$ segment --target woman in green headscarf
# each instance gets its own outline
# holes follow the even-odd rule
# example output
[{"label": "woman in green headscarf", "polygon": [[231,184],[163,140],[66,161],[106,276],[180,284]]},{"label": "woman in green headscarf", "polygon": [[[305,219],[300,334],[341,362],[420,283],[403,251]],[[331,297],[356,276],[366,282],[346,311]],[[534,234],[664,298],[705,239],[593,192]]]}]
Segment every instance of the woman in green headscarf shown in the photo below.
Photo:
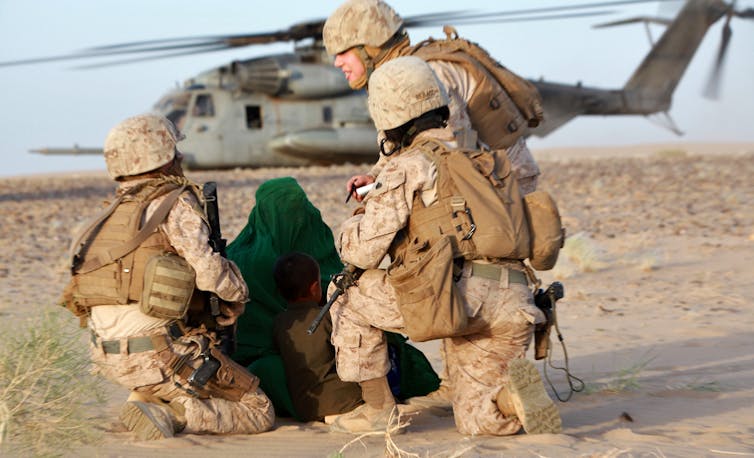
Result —
[{"label": "woman in green headscarf", "polygon": [[283,177],[269,180],[262,184],[255,193],[256,203],[249,216],[247,224],[236,238],[227,248],[227,256],[237,264],[250,290],[251,299],[237,324],[237,349],[232,358],[260,376],[263,389],[272,400],[279,415],[285,415],[283,408],[295,416],[287,392],[282,363],[275,347],[272,333],[274,316],[286,309],[286,302],[276,289],[272,273],[274,263],[279,256],[295,251],[305,253],[317,260],[320,266],[323,286],[329,284],[330,276],[342,270],[343,266],[334,245],[332,231],[323,221],[320,212],[308,199],[304,191],[293,177]]},{"label": "woman in green headscarf", "polygon": [[[323,288],[325,292],[332,276],[344,268],[335,247],[332,231],[324,222],[318,209],[309,201],[300,185],[291,176],[269,180],[262,184],[255,193],[256,203],[249,216],[247,224],[226,250],[227,256],[237,264],[249,288],[251,298],[237,322],[237,350],[231,357],[260,378],[260,386],[272,401],[278,416],[297,416],[287,389],[286,378],[282,360],[275,346],[273,334],[273,322],[276,315],[286,309],[286,302],[277,290],[272,273],[274,264],[279,256],[295,251],[310,255],[319,263]],[[439,388],[439,379],[422,353],[405,342],[406,338],[398,334],[386,333],[391,353],[394,394],[402,399],[424,395]]]}]

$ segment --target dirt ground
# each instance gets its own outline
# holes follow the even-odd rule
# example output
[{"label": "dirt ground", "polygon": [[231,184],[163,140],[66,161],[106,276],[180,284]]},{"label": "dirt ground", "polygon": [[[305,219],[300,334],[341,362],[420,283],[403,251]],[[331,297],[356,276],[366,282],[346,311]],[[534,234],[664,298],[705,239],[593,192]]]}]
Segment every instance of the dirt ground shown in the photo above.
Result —
[{"label": "dirt ground", "polygon": [[[572,373],[584,381],[587,388],[560,406],[564,427],[563,434],[507,437],[466,437],[456,432],[452,415],[434,410],[411,415],[408,433],[393,437],[399,448],[422,457],[533,456],[679,456],[754,456],[754,312],[754,145],[750,145],[652,146],[535,151],[543,173],[539,184],[557,199],[569,239],[554,270],[542,273],[544,284],[557,279],[564,284],[566,297],[558,303],[558,317]],[[115,187],[103,172],[0,179],[0,292],[0,317],[20,321],[54,305],[68,277],[67,252],[72,230],[92,214]],[[273,431],[255,436],[182,436],[148,443],[136,441],[128,432],[107,431],[104,443],[75,451],[76,456],[328,456],[354,438],[329,432],[323,423],[297,423],[281,418]],[[355,203],[345,204],[344,180],[367,166],[346,165],[300,169],[263,169],[188,173],[195,181],[217,181],[224,236],[230,241],[241,230],[253,205],[256,188],[269,177],[294,176],[333,230],[352,213]],[[367,437],[344,450],[347,457],[383,456],[385,437]],[[549,367],[547,373],[561,397],[569,390],[562,372]],[[112,422],[127,393],[113,385],[110,406]],[[437,368],[440,364],[436,343],[419,344]],[[562,367],[565,356],[557,343],[553,363]]]}]

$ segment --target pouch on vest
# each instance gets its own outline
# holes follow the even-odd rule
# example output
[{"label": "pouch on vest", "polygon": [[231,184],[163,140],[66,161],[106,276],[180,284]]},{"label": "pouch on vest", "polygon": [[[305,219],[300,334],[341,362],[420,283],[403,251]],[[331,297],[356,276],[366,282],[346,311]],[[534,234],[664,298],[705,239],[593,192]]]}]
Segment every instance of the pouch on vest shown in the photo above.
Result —
[{"label": "pouch on vest", "polygon": [[140,310],[147,315],[159,318],[172,319],[180,319],[184,317],[194,290],[195,280],[195,272],[188,262],[176,254],[166,253],[151,257],[145,267],[142,297],[140,304]]},{"label": "pouch on vest", "polygon": [[423,341],[460,335],[464,333],[468,321],[462,299],[457,289],[453,276],[453,251],[450,237],[446,236],[439,240],[431,247],[413,264],[405,265],[402,259],[398,259],[387,271],[387,279],[396,292],[399,308],[403,317],[406,334],[414,341]]},{"label": "pouch on vest", "polygon": [[524,201],[530,228],[532,253],[529,259],[533,268],[537,270],[550,270],[555,266],[559,252],[564,242],[564,231],[556,203],[546,191],[538,190],[524,196]]}]

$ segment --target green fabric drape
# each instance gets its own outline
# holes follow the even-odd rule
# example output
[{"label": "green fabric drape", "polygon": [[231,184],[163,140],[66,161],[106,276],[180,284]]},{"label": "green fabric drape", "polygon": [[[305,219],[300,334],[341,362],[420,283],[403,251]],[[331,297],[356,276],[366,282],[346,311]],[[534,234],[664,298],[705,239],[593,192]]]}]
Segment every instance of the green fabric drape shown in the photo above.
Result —
[{"label": "green fabric drape", "polygon": [[[298,417],[294,409],[287,388],[282,360],[275,347],[273,335],[273,322],[276,315],[286,309],[286,302],[277,291],[272,272],[275,261],[279,256],[294,251],[305,253],[317,260],[320,266],[323,289],[325,293],[332,275],[341,271],[343,266],[335,247],[332,231],[324,222],[319,211],[308,199],[304,191],[293,177],[270,179],[262,184],[255,194],[256,202],[245,227],[227,247],[227,256],[237,264],[250,290],[251,297],[237,323],[237,350],[231,357],[260,378],[260,386],[273,403],[277,415]],[[417,349],[405,343],[406,337],[386,333],[397,357],[394,365],[399,372],[396,390],[405,397],[425,395],[439,387],[439,379],[424,355]]]},{"label": "green fabric drape", "polygon": [[238,349],[232,357],[245,366],[263,356],[275,353],[272,332],[273,318],[281,311],[286,310],[286,302],[277,291],[272,274],[273,263],[279,256],[294,251],[306,253],[316,259],[320,265],[323,289],[329,284],[330,276],[342,270],[343,266],[334,245],[332,230],[323,222],[320,211],[307,199],[305,192],[292,176],[267,180],[256,191],[256,203],[249,216],[248,223],[236,238],[227,246],[227,256],[237,264],[250,290],[251,299],[246,308],[246,312],[238,319]]},{"label": "green fabric drape", "polygon": [[227,256],[237,264],[250,290],[250,300],[247,304],[245,313],[239,317],[237,327],[237,350],[231,357],[260,378],[260,386],[272,401],[278,415],[297,417],[287,390],[283,363],[275,347],[273,336],[273,320],[278,313],[286,309],[286,302],[277,291],[272,272],[274,263],[279,256],[294,251],[307,253],[320,263],[323,289],[329,284],[330,276],[342,270],[343,266],[334,245],[332,231],[323,221],[320,212],[308,199],[304,191],[293,177],[283,177],[266,181],[256,191],[255,204],[249,216],[247,224],[239,234],[226,248]]}]

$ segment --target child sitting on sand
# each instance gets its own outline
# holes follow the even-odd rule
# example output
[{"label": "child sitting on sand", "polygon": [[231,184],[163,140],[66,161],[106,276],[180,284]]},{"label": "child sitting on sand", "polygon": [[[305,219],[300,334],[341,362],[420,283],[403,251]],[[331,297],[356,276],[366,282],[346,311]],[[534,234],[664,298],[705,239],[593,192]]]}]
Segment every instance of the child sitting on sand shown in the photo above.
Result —
[{"label": "child sitting on sand", "polygon": [[330,315],[326,314],[321,324],[312,335],[307,334],[307,329],[319,312],[322,293],[319,266],[315,259],[305,253],[293,252],[279,257],[274,266],[273,275],[278,290],[287,302],[287,309],[275,317],[273,331],[275,342],[282,357],[286,375],[287,385],[296,414],[303,421],[323,420],[325,416],[344,413],[352,410],[363,402],[359,385],[353,382],[342,382],[336,372],[334,348],[330,342],[332,326]]}]

